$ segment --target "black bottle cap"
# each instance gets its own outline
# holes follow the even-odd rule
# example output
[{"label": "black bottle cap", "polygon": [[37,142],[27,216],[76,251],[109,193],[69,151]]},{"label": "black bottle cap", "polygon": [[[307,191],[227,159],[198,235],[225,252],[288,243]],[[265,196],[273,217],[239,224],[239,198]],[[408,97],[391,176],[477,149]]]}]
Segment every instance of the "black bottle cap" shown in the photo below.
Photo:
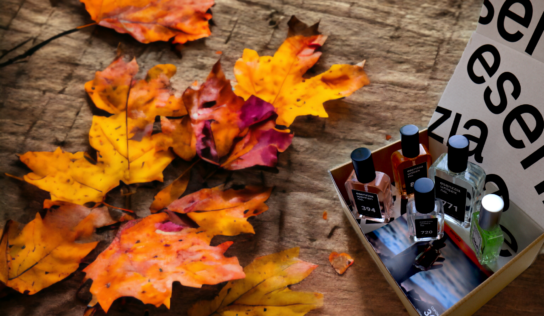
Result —
[{"label": "black bottle cap", "polygon": [[448,169],[454,172],[462,172],[466,170],[468,165],[469,149],[469,143],[468,139],[464,136],[460,135],[455,135],[450,137],[448,141]]},{"label": "black bottle cap", "polygon": [[372,157],[372,154],[370,150],[366,148],[358,148],[351,153],[351,157],[356,176],[359,182],[363,183],[367,183],[371,182],[375,179],[376,175],[375,169]]},{"label": "black bottle cap", "polygon": [[418,212],[425,214],[429,213],[433,211],[435,207],[435,199],[434,184],[432,180],[428,178],[421,178],[415,181],[414,188],[414,193],[415,205]]},{"label": "black bottle cap", "polygon": [[404,126],[400,128],[401,139],[402,155],[408,158],[414,158],[420,155],[419,143],[420,145],[419,138],[419,130],[417,126],[410,124]]}]

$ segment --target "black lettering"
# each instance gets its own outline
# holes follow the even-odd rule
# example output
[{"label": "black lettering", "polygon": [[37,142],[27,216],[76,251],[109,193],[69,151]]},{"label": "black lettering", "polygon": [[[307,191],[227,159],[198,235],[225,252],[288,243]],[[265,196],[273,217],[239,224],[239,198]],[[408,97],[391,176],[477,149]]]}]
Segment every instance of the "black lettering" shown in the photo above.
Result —
[{"label": "black lettering", "polygon": [[540,19],[535,30],[534,31],[532,36],[525,51],[527,54],[532,55],[544,31],[544,14],[543,14]]},{"label": "black lettering", "polygon": [[495,114],[500,114],[506,109],[507,105],[507,99],[504,84],[508,80],[513,86],[513,90],[511,94],[515,100],[520,96],[521,90],[521,86],[516,76],[509,72],[505,72],[500,75],[497,81],[497,87],[500,99],[499,105],[492,104],[491,97],[492,92],[491,88],[487,87],[484,93],[484,100],[486,105],[491,112]]},{"label": "black lettering", "polygon": [[[516,240],[511,232],[502,225],[500,225],[501,229],[508,238],[504,238],[504,243],[508,246],[516,253],[517,253],[518,249],[518,245]],[[508,257],[512,256],[512,255],[509,250],[503,249],[501,249],[500,254],[501,257]]]},{"label": "black lettering", "polygon": [[[519,40],[523,37],[523,33],[517,31],[514,33],[509,33],[505,28],[504,24],[506,16],[520,25],[526,28],[530,25],[533,13],[533,8],[530,0],[506,0],[498,14],[497,27],[499,33],[504,40],[511,42],[515,42]],[[518,3],[523,6],[525,11],[523,18],[510,10],[510,8],[514,3]]]},{"label": "black lettering", "polygon": [[535,189],[539,195],[543,193],[544,193],[544,181],[535,186]]},{"label": "black lettering", "polygon": [[492,20],[494,15],[494,8],[490,2],[489,0],[484,0],[483,5],[486,7],[487,11],[487,15],[484,17],[480,16],[479,21],[479,23],[485,25],[489,24]]},{"label": "black lettering", "polygon": [[437,107],[434,111],[444,115],[439,118],[432,124],[428,127],[428,136],[431,137],[441,143],[445,140],[441,137],[433,133],[433,131],[450,118],[452,111],[449,110],[445,108],[438,106]]},{"label": "black lettering", "polygon": [[[483,76],[479,76],[474,73],[474,65],[477,59],[479,61],[490,78],[495,74],[499,67],[501,59],[499,51],[492,45],[486,44],[477,49],[471,56],[468,62],[467,67],[467,71],[470,78],[474,83],[479,84],[485,83]],[[492,54],[494,59],[492,64],[490,67],[483,55],[486,51]]]},{"label": "black lettering", "polygon": [[509,192],[505,182],[504,181],[500,176],[493,174],[487,174],[486,177],[486,185],[491,182],[495,184],[498,188],[499,189],[495,192],[490,192],[486,190],[487,195],[492,193],[501,196],[504,202],[504,207],[503,212],[507,211],[509,208]]},{"label": "black lettering", "polygon": [[[544,130],[544,119],[538,109],[533,106],[528,104],[524,104],[519,106],[515,108],[507,115],[503,124],[503,132],[508,143],[513,147],[518,149],[525,148],[525,145],[522,140],[515,139],[512,135],[511,130],[511,126],[514,121],[517,121],[520,126],[530,142],[533,143],[539,138]],[[534,129],[532,130],[528,127],[525,121],[521,115],[524,114],[529,114],[533,116],[536,122]]]},{"label": "black lettering", "polygon": [[480,136],[478,137],[468,134],[464,134],[465,138],[466,136],[469,141],[476,143],[476,147],[474,149],[469,151],[469,156],[474,155],[475,162],[482,163],[483,159],[482,153],[487,139],[488,134],[488,130],[487,126],[484,122],[474,119],[470,119],[472,120],[467,121],[463,127],[468,131],[472,127],[476,127],[480,129]]},{"label": "black lettering", "polygon": [[460,113],[456,113],[453,124],[452,125],[452,129],[451,127],[450,133],[448,138],[457,134],[458,127],[462,116]]},{"label": "black lettering", "polygon": [[523,160],[521,162],[522,167],[525,169],[527,169],[535,163],[541,159],[544,158],[544,146],[542,146],[533,153]]}]

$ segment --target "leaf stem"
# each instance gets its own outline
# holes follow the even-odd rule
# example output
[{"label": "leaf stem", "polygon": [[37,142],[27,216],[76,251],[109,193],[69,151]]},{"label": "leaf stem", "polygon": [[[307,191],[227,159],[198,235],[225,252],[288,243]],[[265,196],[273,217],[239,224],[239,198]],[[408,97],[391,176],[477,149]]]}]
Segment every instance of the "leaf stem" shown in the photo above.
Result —
[{"label": "leaf stem", "polygon": [[[3,63],[0,63],[0,69],[6,66],[14,63],[19,60],[23,59],[32,55],[37,51],[52,41],[63,36],[73,33],[82,29],[89,26],[95,25],[97,23],[93,23],[81,26],[80,26],[70,30],[65,31],[54,36],[32,47],[22,54],[14,57]],[[31,39],[27,39],[27,40],[19,44],[5,53],[0,58],[4,57],[6,54],[18,48],[28,42]]]}]

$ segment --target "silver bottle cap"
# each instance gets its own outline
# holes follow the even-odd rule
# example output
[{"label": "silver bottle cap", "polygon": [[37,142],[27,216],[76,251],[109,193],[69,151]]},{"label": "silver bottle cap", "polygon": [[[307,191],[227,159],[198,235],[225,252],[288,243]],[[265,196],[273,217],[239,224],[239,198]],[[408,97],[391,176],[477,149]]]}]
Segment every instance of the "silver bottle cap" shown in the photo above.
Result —
[{"label": "silver bottle cap", "polygon": [[485,230],[490,230],[494,228],[499,224],[501,216],[504,206],[504,202],[500,196],[493,194],[488,194],[483,197],[478,222],[480,227]]}]

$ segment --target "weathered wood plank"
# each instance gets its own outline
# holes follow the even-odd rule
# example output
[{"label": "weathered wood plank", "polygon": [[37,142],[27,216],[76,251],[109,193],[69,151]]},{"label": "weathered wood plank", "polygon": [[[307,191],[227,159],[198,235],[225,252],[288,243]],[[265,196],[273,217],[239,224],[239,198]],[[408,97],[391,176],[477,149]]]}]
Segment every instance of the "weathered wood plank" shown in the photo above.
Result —
[{"label": "weathered wood plank", "polygon": [[[300,245],[302,258],[321,266],[296,289],[325,293],[325,306],[310,315],[405,315],[406,311],[358,240],[341,211],[326,170],[347,160],[352,149],[362,145],[376,148],[387,144],[386,134],[394,135],[392,141],[398,139],[398,127],[408,123],[426,126],[476,24],[482,0],[418,1],[414,0],[362,1],[340,0],[218,0],[213,10],[212,37],[183,45],[181,60],[168,43],[140,44],[130,37],[105,28],[93,26],[54,41],[25,61],[8,66],[0,71],[0,171],[20,175],[28,171],[15,154],[30,151],[53,151],[58,145],[69,151],[90,150],[87,139],[93,113],[98,113],[83,90],[83,85],[113,60],[118,43],[122,42],[136,55],[142,72],[159,63],[173,63],[179,68],[172,84],[180,93],[195,80],[203,81],[218,58],[216,51],[222,51],[221,61],[227,76],[234,80],[232,67],[245,48],[255,49],[262,55],[271,55],[286,37],[288,18],[294,14],[308,23],[320,21],[322,32],[329,35],[321,59],[310,74],[319,73],[336,63],[354,63],[367,60],[366,69],[372,83],[347,99],[328,103],[329,119],[299,118],[293,126],[295,136],[292,147],[279,157],[278,172],[250,170],[231,174],[234,183],[275,185],[275,190],[269,202],[270,210],[251,221],[257,234],[229,238],[236,241],[227,254],[238,256],[244,266],[256,257]],[[91,22],[78,0],[43,1],[35,0],[1,0],[0,25],[0,50],[7,50],[29,38],[33,39],[5,57],[10,58],[55,34]],[[84,275],[78,271],[70,277],[30,297],[15,293],[0,299],[2,315],[78,315],[84,311],[85,290],[77,292]],[[529,269],[480,310],[477,315],[542,315],[544,311],[542,296],[544,258],[540,257]],[[0,180],[0,225],[10,218],[25,223],[32,219],[48,194],[34,187],[1,175]],[[137,301],[128,299],[124,305],[119,301],[111,308],[110,315],[142,315],[147,308],[150,315],[184,315],[193,301],[215,296],[219,287],[207,286],[200,290],[185,288],[176,284],[171,309],[145,307]],[[138,215],[145,216],[154,195],[162,185],[155,183],[141,186],[131,202]],[[327,261],[330,251],[346,251],[357,260],[344,276],[338,277]],[[226,172],[218,172],[206,183],[202,182],[211,171],[199,166],[193,173],[190,191],[221,183],[230,175]],[[165,172],[165,180],[173,180],[188,164],[177,159]],[[116,189],[107,202],[120,203]],[[111,240],[113,232],[101,234],[105,240]],[[324,221],[320,215],[326,210],[330,218]],[[94,256],[108,244],[104,241],[95,252]],[[228,238],[217,238],[217,243]]]}]

